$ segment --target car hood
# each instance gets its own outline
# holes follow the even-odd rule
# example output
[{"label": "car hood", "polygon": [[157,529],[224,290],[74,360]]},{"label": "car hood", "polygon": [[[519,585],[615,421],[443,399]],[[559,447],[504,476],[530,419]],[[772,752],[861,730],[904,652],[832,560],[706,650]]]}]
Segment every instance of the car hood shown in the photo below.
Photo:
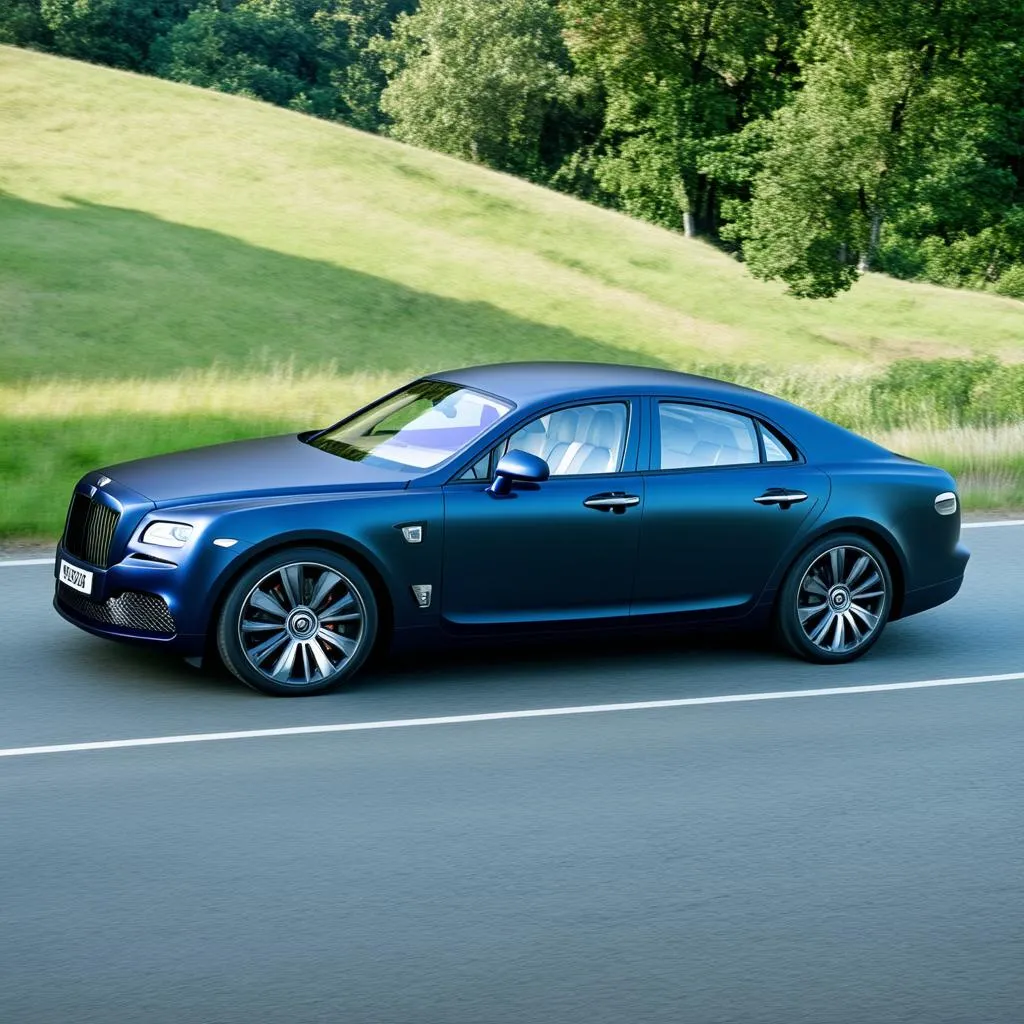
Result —
[{"label": "car hood", "polygon": [[105,474],[156,503],[210,500],[290,494],[405,487],[410,479],[410,474],[346,460],[306,444],[295,435],[285,435],[209,446],[117,464],[102,470]]}]

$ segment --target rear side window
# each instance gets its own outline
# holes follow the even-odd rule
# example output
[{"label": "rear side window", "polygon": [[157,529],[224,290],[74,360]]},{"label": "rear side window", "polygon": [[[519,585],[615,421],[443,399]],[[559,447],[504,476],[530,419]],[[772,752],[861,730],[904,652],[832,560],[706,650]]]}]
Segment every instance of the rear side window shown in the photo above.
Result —
[{"label": "rear side window", "polygon": [[789,462],[794,461],[795,456],[787,443],[762,423],[758,423],[764,445],[765,461],[769,463]]},{"label": "rear side window", "polygon": [[755,422],[748,417],[718,409],[672,402],[660,402],[659,407],[660,441],[660,461],[658,467],[665,470],[735,465],[752,465],[761,462]]}]

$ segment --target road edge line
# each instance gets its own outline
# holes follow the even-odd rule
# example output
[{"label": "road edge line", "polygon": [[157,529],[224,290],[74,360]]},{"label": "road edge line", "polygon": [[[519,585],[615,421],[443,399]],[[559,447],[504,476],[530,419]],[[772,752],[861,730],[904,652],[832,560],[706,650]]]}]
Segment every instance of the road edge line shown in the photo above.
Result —
[{"label": "road edge line", "polygon": [[1024,672],[989,675],[787,691],[774,691],[750,694],[732,694],[703,697],[492,712],[462,715],[347,723],[210,733],[206,733],[9,748],[0,748],[0,758],[128,748],[133,747],[178,745],[192,743],[379,730],[535,718],[645,710],[829,696],[834,696],[968,685],[997,682],[1024,681]]}]

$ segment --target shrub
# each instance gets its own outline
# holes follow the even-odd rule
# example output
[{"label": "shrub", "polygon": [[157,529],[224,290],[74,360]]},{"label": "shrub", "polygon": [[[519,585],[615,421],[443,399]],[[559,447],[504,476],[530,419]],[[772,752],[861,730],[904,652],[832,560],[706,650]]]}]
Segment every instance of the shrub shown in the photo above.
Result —
[{"label": "shrub", "polygon": [[1017,264],[1012,266],[1001,275],[995,286],[995,290],[1000,294],[1014,298],[1024,300],[1024,264]]}]

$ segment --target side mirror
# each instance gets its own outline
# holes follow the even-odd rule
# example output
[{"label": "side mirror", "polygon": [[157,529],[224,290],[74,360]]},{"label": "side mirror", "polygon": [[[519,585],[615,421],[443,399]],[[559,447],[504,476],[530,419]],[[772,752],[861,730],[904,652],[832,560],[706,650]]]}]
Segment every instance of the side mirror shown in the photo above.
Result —
[{"label": "side mirror", "polygon": [[535,455],[519,450],[511,450],[500,458],[495,469],[494,481],[488,489],[489,493],[498,496],[509,495],[513,482],[530,482],[539,483],[547,480],[551,472],[546,461]]}]

